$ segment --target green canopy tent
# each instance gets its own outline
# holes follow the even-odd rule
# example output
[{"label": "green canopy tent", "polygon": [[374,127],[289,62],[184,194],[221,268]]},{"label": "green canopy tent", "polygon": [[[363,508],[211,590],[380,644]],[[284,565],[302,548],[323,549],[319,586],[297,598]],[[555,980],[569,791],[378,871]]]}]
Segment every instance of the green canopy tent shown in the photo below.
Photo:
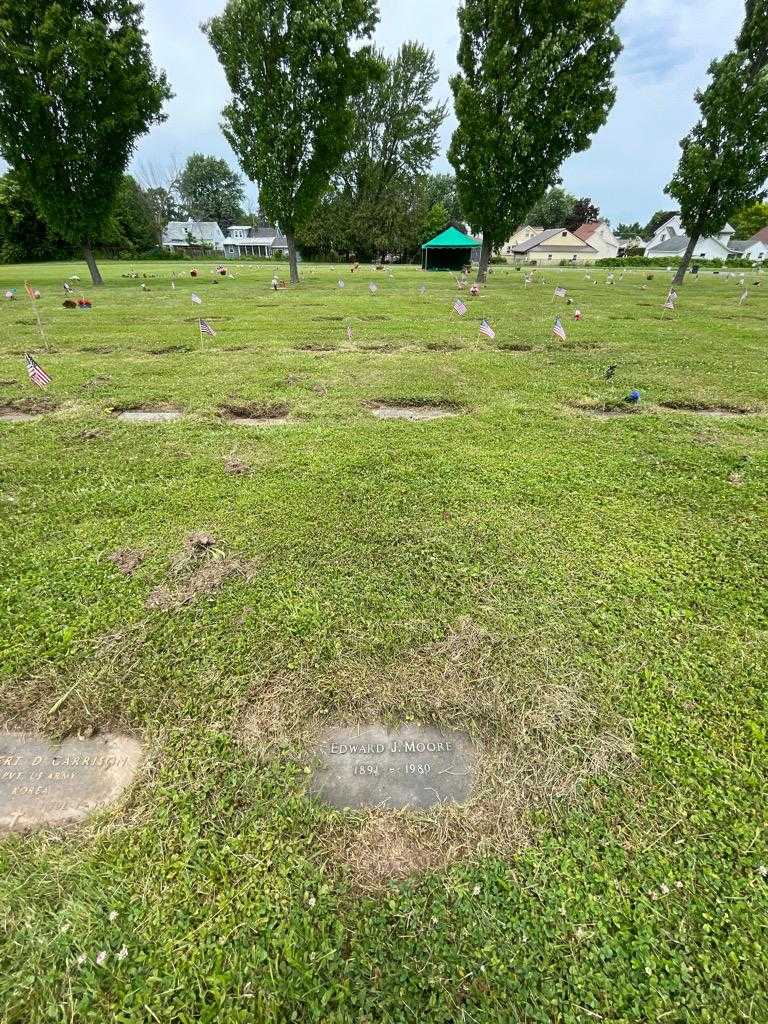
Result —
[{"label": "green canopy tent", "polygon": [[479,242],[452,226],[422,245],[422,270],[448,270],[455,271],[460,270],[472,261],[472,251],[481,247]]}]

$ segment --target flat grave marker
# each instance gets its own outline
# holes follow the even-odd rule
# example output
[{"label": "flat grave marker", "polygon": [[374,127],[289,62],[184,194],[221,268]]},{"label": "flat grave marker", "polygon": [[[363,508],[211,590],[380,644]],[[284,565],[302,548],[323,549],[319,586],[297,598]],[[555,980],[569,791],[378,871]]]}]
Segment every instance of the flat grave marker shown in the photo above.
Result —
[{"label": "flat grave marker", "polygon": [[142,756],[142,745],[133,738],[106,734],[87,739],[69,738],[58,745],[37,734],[0,730],[0,835],[7,832],[59,826],[84,820],[91,813],[114,802],[134,777]]},{"label": "flat grave marker", "polygon": [[470,798],[475,748],[467,733],[408,725],[392,731],[378,725],[329,728],[323,733],[314,752],[318,762],[312,774],[309,787],[310,794],[337,808],[381,807],[386,809],[407,808],[422,809],[445,803],[462,803]]}]

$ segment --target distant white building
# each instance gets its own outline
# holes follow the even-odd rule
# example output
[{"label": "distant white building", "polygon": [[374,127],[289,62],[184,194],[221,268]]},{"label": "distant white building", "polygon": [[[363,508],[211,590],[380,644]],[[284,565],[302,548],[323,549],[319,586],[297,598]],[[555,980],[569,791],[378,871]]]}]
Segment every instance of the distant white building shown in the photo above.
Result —
[{"label": "distant white building", "polygon": [[746,242],[747,246],[743,253],[743,258],[756,262],[764,262],[768,265],[768,225]]},{"label": "distant white building", "polygon": [[263,225],[256,227],[245,225],[234,225],[229,228],[227,237],[224,241],[224,253],[227,258],[254,257],[271,258],[276,252],[286,256],[288,250],[287,239],[274,228],[268,225]]},{"label": "distant white building", "polygon": [[618,256],[621,242],[614,234],[607,223],[599,221],[597,222],[588,222],[582,225],[574,231],[574,235],[591,246],[598,254],[596,258],[614,258]]},{"label": "distant white building", "polygon": [[[689,239],[682,224],[679,214],[675,214],[659,227],[646,245],[645,255],[650,258],[667,259],[671,257],[682,257],[688,247]],[[703,259],[708,260],[717,259],[725,261],[731,253],[730,246],[735,230],[730,224],[726,223],[722,229],[713,236],[703,237],[697,241],[693,254],[693,259]]]},{"label": "distant white building", "polygon": [[511,255],[514,248],[519,245],[529,241],[533,238],[543,233],[545,229],[541,226],[521,225],[516,230],[505,243],[501,247],[499,252],[503,255]]},{"label": "distant white building", "polygon": [[181,253],[197,250],[211,249],[216,252],[223,253],[225,238],[217,222],[195,221],[190,219],[186,221],[170,221],[163,230],[162,243],[163,247]]}]

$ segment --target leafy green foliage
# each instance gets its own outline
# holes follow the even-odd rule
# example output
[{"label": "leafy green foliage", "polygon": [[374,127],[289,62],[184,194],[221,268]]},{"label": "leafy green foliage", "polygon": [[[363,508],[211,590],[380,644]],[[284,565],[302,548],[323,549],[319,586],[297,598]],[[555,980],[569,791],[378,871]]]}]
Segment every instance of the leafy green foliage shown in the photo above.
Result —
[{"label": "leafy green foliage", "polygon": [[615,232],[617,237],[625,239],[628,238],[643,237],[643,227],[638,221],[630,223],[620,222],[617,227]]},{"label": "leafy green foliage", "polygon": [[768,203],[753,202],[741,208],[730,218],[739,238],[747,240],[751,238],[768,225]]},{"label": "leafy green foliage", "polygon": [[224,12],[202,26],[223,67],[232,93],[232,100],[225,108],[223,130],[248,178],[258,184],[260,203],[272,221],[278,224],[288,240],[292,282],[298,282],[294,235],[305,225],[338,168],[353,136],[356,121],[351,99],[363,91],[378,65],[367,46],[352,51],[350,42],[370,37],[377,21],[377,0],[326,0],[320,8],[315,0],[229,0]]},{"label": "leafy green foliage", "polygon": [[458,55],[459,72],[451,81],[458,124],[447,155],[455,170],[461,202],[473,231],[482,231],[484,243],[479,276],[483,280],[492,249],[506,240],[555,180],[562,162],[572,154],[588,148],[592,134],[604,124],[616,96],[612,83],[613,65],[621,47],[613,25],[625,0],[595,0],[587,4],[580,0],[465,0],[459,8],[460,44]]},{"label": "leafy green foliage", "polygon": [[362,260],[389,252],[414,254],[440,213],[443,218],[440,229],[448,222],[443,204],[437,213],[430,212],[436,196],[450,195],[450,180],[434,180],[425,174],[438,151],[438,132],[445,115],[445,104],[431,103],[431,93],[439,75],[433,53],[417,43],[405,43],[393,59],[373,51],[380,72],[353,101],[357,126],[349,150],[333,182],[333,186],[300,236],[305,251],[323,253],[353,253]]},{"label": "leafy green foliage", "polygon": [[[0,153],[16,171],[51,229],[90,254],[90,245],[106,229],[126,166],[138,137],[162,118],[161,107],[171,94],[164,74],[155,72],[141,26],[141,6],[129,0],[0,0]],[[100,282],[92,257],[88,260],[94,283]]]},{"label": "leafy green foliage", "polygon": [[455,175],[446,173],[430,173],[422,177],[421,186],[424,191],[425,201],[428,208],[439,205],[445,209],[447,214],[447,221],[463,230],[465,219],[461,206],[456,183]]},{"label": "leafy green foliage", "polygon": [[702,116],[681,143],[682,155],[676,172],[665,191],[680,203],[681,218],[691,241],[675,280],[682,281],[699,237],[717,233],[735,212],[751,201],[760,201],[768,194],[766,169],[768,165],[768,3],[764,0],[754,0],[747,4],[746,18],[735,49],[710,65],[711,82],[704,91],[697,91],[695,98]]},{"label": "leafy green foliage", "polygon": [[562,187],[556,186],[551,188],[530,208],[525,216],[521,219],[521,223],[533,226],[540,226],[546,229],[564,226],[566,221],[572,216],[577,202],[577,197],[569,193]]},{"label": "leafy green foliage", "polygon": [[39,214],[27,190],[14,172],[10,171],[0,179],[0,263],[10,263],[34,260],[48,260],[56,258],[69,258],[73,255],[71,245],[51,231]]},{"label": "leafy green foliage", "polygon": [[590,197],[584,197],[577,200],[568,216],[562,225],[569,230],[574,231],[583,224],[589,222],[594,222],[600,220],[600,210],[592,201]]},{"label": "leafy green foliage", "polygon": [[195,153],[189,156],[175,184],[175,190],[181,207],[186,215],[196,220],[217,222],[224,232],[232,224],[243,218],[242,207],[245,198],[242,178],[232,170],[224,159]]}]

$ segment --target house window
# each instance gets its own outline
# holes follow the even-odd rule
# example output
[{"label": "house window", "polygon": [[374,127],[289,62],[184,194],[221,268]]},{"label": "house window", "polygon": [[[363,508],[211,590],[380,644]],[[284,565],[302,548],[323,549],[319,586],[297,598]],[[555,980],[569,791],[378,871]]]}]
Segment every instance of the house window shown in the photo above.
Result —
[{"label": "house window", "polygon": [[562,233],[562,237],[565,238],[567,237],[567,231],[563,231]]},{"label": "house window", "polygon": [[552,254],[548,254],[547,259],[550,260],[552,259]]}]

